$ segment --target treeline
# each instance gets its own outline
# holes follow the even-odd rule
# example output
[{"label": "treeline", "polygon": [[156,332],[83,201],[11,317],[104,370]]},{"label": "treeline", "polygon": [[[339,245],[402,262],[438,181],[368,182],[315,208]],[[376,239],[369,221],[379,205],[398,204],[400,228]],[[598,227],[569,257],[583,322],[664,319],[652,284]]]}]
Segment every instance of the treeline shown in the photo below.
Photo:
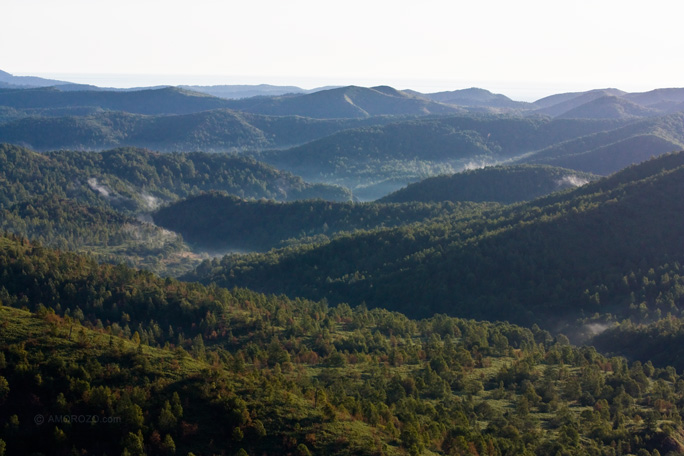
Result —
[{"label": "treeline", "polygon": [[438,315],[420,322],[392,312],[261,295],[247,290],[228,290],[158,278],[147,272],[102,265],[70,253],[53,251],[19,238],[0,236],[0,292],[2,323],[0,345],[0,453],[69,454],[74,451],[95,454],[348,454],[410,454],[551,455],[677,454],[684,449],[677,437],[681,431],[684,381],[674,368],[656,368],[650,363],[627,363],[623,358],[605,358],[592,349],[571,347],[564,336],[554,337],[539,328],[525,329],[506,323],[484,323]]}]

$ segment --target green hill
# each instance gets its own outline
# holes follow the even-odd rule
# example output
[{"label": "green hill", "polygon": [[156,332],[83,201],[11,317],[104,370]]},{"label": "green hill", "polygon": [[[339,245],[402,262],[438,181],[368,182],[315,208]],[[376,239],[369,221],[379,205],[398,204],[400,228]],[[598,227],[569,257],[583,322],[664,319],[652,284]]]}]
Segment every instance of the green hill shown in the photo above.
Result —
[{"label": "green hill", "polygon": [[321,184],[308,184],[301,179],[244,157],[201,153],[179,154],[160,154],[138,149],[120,149],[97,153],[63,151],[40,154],[24,148],[5,144],[0,146],[0,229],[37,239],[49,246],[72,249],[93,254],[103,261],[124,262],[167,274],[177,274],[192,267],[199,259],[178,236],[153,225],[149,214],[160,205],[209,190],[227,191],[248,198],[269,198],[289,200],[317,198],[349,201],[352,197],[348,190]]},{"label": "green hill", "polygon": [[100,108],[67,108],[39,109],[21,111],[11,108],[5,108],[5,114],[0,113],[0,119],[5,116],[6,122],[0,125],[0,141],[28,145],[37,150],[75,149],[98,150],[120,146],[145,147],[160,151],[199,150],[207,152],[236,151],[298,145],[345,129],[387,123],[389,119],[362,119],[318,120],[292,116],[282,117],[264,116],[221,109],[188,114],[170,115],[145,115],[120,112],[103,112]]},{"label": "green hill", "polygon": [[[684,226],[682,193],[684,182],[684,153],[666,155],[566,193],[549,196],[533,202],[484,212],[474,217],[450,221],[448,217],[407,227],[381,230],[338,238],[322,245],[277,251],[259,255],[227,256],[220,260],[207,261],[191,277],[228,286],[240,285],[266,291],[353,304],[361,303],[403,311],[411,315],[431,315],[436,312],[486,319],[504,319],[525,324],[538,323],[548,328],[563,327],[595,314],[600,319],[633,317],[638,321],[669,312],[679,314],[683,306],[680,280],[676,279],[663,288],[650,288],[651,268],[679,278],[679,266],[683,260],[680,247]],[[637,311],[633,303],[646,302],[646,315]],[[667,293],[667,298],[658,298],[658,292]]]},{"label": "green hill", "polygon": [[[526,118],[507,116],[470,116],[448,116],[418,120],[414,119],[382,125],[344,131],[286,150],[265,152],[257,155],[259,159],[278,167],[295,173],[313,181],[333,182],[352,188],[358,196],[367,187],[385,182],[394,183],[387,189],[395,190],[407,184],[432,175],[451,173],[476,165],[482,166],[511,160],[568,140],[615,128],[624,124],[620,121],[606,120],[553,120],[546,118]],[[386,195],[387,191],[367,194],[363,199],[374,199]]]},{"label": "green hill", "polygon": [[329,307],[324,303],[265,296],[246,291],[187,284],[118,266],[103,266],[69,253],[52,251],[17,238],[0,236],[0,260],[0,450],[5,454],[190,454],[338,454],[342,455],[469,454],[615,454],[615,448],[639,454],[677,454],[684,449],[679,411],[684,380],[674,370],[602,356],[590,348],[575,348],[539,329],[528,330],[505,323],[477,322],[441,316],[418,322],[388,311]]},{"label": "green hill", "polygon": [[320,200],[291,202],[245,200],[221,193],[211,193],[193,197],[162,207],[153,214],[155,224],[181,234],[183,238],[194,246],[214,252],[239,251],[263,251],[280,246],[287,242],[304,242],[316,239],[320,242],[340,232],[345,232],[403,225],[448,214],[478,212],[482,207],[472,204],[419,204],[334,203]]},{"label": "green hill", "polygon": [[604,352],[625,356],[632,360],[639,360],[643,362],[651,362],[657,365],[669,365],[679,370],[684,369],[684,350],[682,349],[684,340],[684,329],[683,320],[672,316],[668,316],[649,324],[635,324],[630,321],[624,321],[619,324],[610,325],[603,325],[599,327],[601,331],[591,339],[591,343]]},{"label": "green hill", "polygon": [[496,202],[507,204],[523,201],[528,201],[553,192],[582,185],[598,178],[598,176],[566,169],[540,165],[520,165],[516,166],[498,166],[466,171],[456,174],[432,177],[410,185],[377,201],[382,203],[423,202],[457,201]]},{"label": "green hill", "polygon": [[640,120],[621,127],[591,134],[550,146],[526,157],[519,161],[530,163],[546,164],[601,174],[610,174],[634,163],[638,163],[651,157],[681,149],[684,145],[684,114],[679,113],[656,118]]}]

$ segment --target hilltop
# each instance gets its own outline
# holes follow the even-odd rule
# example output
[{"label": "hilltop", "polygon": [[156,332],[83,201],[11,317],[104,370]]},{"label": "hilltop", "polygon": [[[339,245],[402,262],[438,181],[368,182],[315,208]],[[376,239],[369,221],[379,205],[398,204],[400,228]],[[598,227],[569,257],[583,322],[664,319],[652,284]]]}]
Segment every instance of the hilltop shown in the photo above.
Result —
[{"label": "hilltop", "polygon": [[528,103],[521,102],[512,100],[504,95],[500,94],[496,94],[484,89],[478,88],[465,89],[425,94],[424,96],[434,101],[451,105],[469,107],[480,107],[497,108],[520,109],[529,109]]},{"label": "hilltop", "polygon": [[438,103],[384,86],[371,88],[350,86],[325,90],[309,94],[274,97],[260,97],[231,101],[230,106],[236,110],[267,115],[297,115],[307,117],[323,119],[346,118],[363,118],[377,116],[397,116],[439,114],[459,113],[459,109]]},{"label": "hilltop", "polygon": [[605,175],[618,171],[632,164],[641,162],[655,156],[682,149],[684,145],[684,112],[670,115],[630,122],[626,125],[555,144],[522,158],[520,162],[552,165]]},{"label": "hilltop", "polygon": [[285,203],[261,200],[246,200],[221,193],[213,192],[188,198],[160,208],[153,213],[154,221],[160,226],[181,234],[185,240],[198,248],[215,252],[238,251],[266,251],[289,244],[300,244],[314,241],[321,242],[339,233],[405,225],[447,214],[469,213],[482,208],[476,204],[390,204],[335,202],[316,200],[289,202]]},{"label": "hilltop", "polygon": [[637,118],[658,116],[663,113],[659,110],[651,109],[617,96],[611,95],[607,95],[588,102],[562,113],[559,117],[566,118],[587,118],[610,119]]},{"label": "hilltop", "polygon": [[540,165],[520,165],[516,166],[505,166],[489,167],[448,175],[432,177],[407,186],[378,200],[382,203],[420,202],[461,201],[512,203],[531,200],[553,192],[582,185],[598,178],[598,176],[566,169]]}]

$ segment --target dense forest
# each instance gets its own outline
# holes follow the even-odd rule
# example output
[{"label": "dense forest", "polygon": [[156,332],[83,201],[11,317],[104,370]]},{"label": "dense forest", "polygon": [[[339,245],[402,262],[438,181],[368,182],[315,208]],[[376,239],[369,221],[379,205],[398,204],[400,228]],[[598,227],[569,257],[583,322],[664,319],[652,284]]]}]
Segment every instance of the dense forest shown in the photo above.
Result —
[{"label": "dense forest", "polygon": [[0,141],[27,144],[34,149],[44,151],[59,149],[98,150],[123,146],[144,147],[167,152],[182,150],[213,152],[235,152],[257,148],[289,147],[324,137],[345,129],[388,123],[394,118],[378,117],[357,120],[353,119],[320,120],[294,116],[278,117],[236,112],[226,109],[220,109],[184,114],[167,114],[149,115],[126,112],[113,112],[94,107],[76,108],[50,108],[27,110],[0,108]]},{"label": "dense forest", "polygon": [[684,138],[684,89],[661,89],[637,94],[611,89],[553,95],[534,102],[520,102],[477,88],[427,94],[388,87],[329,87],[312,90],[272,86],[172,87],[114,90],[31,77],[15,77],[0,70],[0,455],[268,455],[672,456],[684,454],[684,165]]},{"label": "dense forest", "polygon": [[300,246],[253,255],[228,255],[222,259],[206,260],[189,278],[218,283],[225,286],[245,286],[258,290],[311,298],[399,310],[413,316],[428,316],[437,312],[486,319],[504,319],[523,324],[537,323],[551,330],[591,319],[598,323],[629,317],[639,321],[648,321],[672,313],[679,316],[682,308],[681,235],[684,226],[682,194],[684,179],[684,153],[665,155],[577,189],[547,196],[529,203],[488,209],[467,218],[439,218],[404,227],[379,229],[345,235],[315,246]]},{"label": "dense forest", "polygon": [[665,454],[684,451],[680,407],[684,400],[684,380],[671,368],[656,368],[650,363],[627,363],[623,358],[605,358],[590,348],[573,348],[562,335],[555,338],[538,328],[525,329],[506,323],[485,323],[438,315],[419,322],[388,311],[325,304],[178,282],[120,266],[103,266],[74,254],[49,250],[18,237],[0,237],[0,312],[3,329],[0,333],[0,450],[4,454],[26,453],[161,454],[388,454],[572,455]]},{"label": "dense forest", "polygon": [[[626,121],[616,120],[556,119],[502,115],[470,115],[410,119],[379,125],[341,131],[296,147],[284,150],[272,150],[255,153],[255,157],[280,169],[288,170],[309,180],[335,183],[352,188],[355,194],[364,199],[377,199],[409,183],[434,175],[458,172],[464,169],[500,163],[531,160],[535,152],[579,138],[591,137],[598,132],[614,130],[625,125]],[[371,187],[384,182],[394,183],[387,189],[387,185],[375,189]],[[677,147],[670,147],[666,151],[672,151]]]},{"label": "dense forest", "polygon": [[428,204],[418,203],[389,204],[367,203],[347,203],[316,200],[289,202],[278,202],[266,200],[245,200],[223,193],[214,192],[193,197],[163,207],[153,213],[155,224],[181,234],[185,240],[199,248],[214,251],[240,250],[245,251],[262,251],[292,243],[322,242],[339,233],[404,225],[448,215],[456,217],[473,213],[496,205],[479,205],[465,202]]},{"label": "dense forest", "polygon": [[561,190],[583,185],[598,178],[598,176],[566,169],[540,165],[514,165],[482,168],[449,175],[435,176],[410,185],[382,198],[377,201],[398,203],[411,201],[416,202],[465,201],[482,202],[496,202],[507,204],[531,200]]},{"label": "dense forest", "polygon": [[351,194],[348,190],[323,184],[310,184],[297,177],[244,157],[203,153],[163,154],[137,149],[118,149],[97,153],[63,151],[40,154],[27,149],[5,144],[0,147],[0,229],[30,237],[50,246],[90,253],[103,261],[128,263],[166,274],[177,275],[193,267],[200,259],[178,235],[153,225],[150,213],[162,204],[211,190],[218,190],[248,198],[270,198],[280,200],[319,198],[338,200],[351,200]]}]

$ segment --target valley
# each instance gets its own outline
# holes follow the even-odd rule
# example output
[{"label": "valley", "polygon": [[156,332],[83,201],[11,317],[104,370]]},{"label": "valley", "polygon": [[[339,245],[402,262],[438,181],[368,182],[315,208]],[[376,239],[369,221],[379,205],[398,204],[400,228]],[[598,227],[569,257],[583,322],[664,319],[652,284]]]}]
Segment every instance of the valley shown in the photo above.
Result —
[{"label": "valley", "polygon": [[478,88],[426,93],[389,87],[334,86],[307,90],[292,86],[184,86],[113,90],[0,72],[0,454],[259,455],[263,454],[472,455],[684,455],[684,384],[681,346],[684,309],[684,89],[659,89],[637,94],[609,88],[554,95],[526,103]]}]

